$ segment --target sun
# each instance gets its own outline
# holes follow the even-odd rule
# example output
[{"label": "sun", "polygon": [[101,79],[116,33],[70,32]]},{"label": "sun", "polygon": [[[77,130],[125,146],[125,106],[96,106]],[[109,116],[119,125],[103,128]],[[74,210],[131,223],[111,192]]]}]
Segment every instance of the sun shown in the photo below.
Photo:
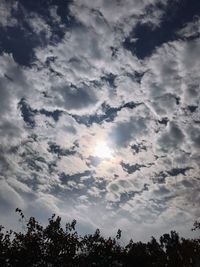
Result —
[{"label": "sun", "polygon": [[108,159],[112,158],[113,154],[113,152],[106,143],[107,142],[102,142],[104,141],[100,142],[96,144],[94,153],[95,155],[96,156],[103,159]]}]

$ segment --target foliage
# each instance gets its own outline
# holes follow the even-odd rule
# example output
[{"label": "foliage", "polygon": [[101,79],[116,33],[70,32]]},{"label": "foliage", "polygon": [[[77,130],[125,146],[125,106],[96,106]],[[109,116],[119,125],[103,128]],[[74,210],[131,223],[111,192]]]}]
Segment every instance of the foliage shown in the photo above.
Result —
[{"label": "foliage", "polygon": [[[72,266],[83,267],[98,266],[107,267],[111,266],[138,267],[195,267],[200,266],[200,239],[190,239],[180,238],[178,234],[174,230],[169,234],[162,235],[158,241],[153,237],[148,243],[130,241],[126,246],[121,246],[119,240],[121,237],[121,230],[118,230],[116,238],[106,238],[101,235],[98,228],[94,234],[79,236],[76,230],[76,220],[66,224],[64,230],[61,224],[61,218],[53,214],[46,227],[42,226],[34,217],[30,217],[27,221],[20,209],[16,209],[20,216],[22,221],[26,223],[24,232],[5,231],[3,226],[0,227],[0,266],[5,267],[11,266],[14,267],[22,266],[33,267],[68,267]],[[200,229],[200,223],[195,221],[193,230]]]}]

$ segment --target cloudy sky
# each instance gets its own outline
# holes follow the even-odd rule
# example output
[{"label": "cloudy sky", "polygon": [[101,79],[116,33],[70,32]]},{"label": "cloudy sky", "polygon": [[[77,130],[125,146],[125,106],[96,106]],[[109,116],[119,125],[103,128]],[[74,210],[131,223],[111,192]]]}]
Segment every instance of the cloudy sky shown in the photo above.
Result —
[{"label": "cloudy sky", "polygon": [[159,235],[172,229],[179,231],[183,235],[188,236],[194,220],[200,218],[199,204],[200,200],[200,87],[200,2],[196,0],[69,0],[12,0],[1,0],[0,5],[0,174],[0,205],[1,223],[11,227],[17,220],[14,210],[19,206],[27,216],[34,215],[43,223],[53,212],[68,220],[77,219],[80,232],[90,232],[99,227],[106,235],[115,234],[118,228],[122,229],[124,238],[147,239],[152,235]]}]

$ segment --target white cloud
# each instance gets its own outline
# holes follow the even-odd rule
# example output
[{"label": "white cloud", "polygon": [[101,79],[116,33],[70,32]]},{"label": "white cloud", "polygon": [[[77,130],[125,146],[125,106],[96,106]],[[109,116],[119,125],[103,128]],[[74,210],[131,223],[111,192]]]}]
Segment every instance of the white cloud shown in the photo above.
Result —
[{"label": "white cloud", "polygon": [[[153,23],[151,27],[158,26],[163,15],[153,5],[158,1],[88,1],[74,1],[70,9],[76,20],[71,28],[58,43],[50,43],[45,47],[36,47],[36,61],[28,68],[17,65],[11,55],[1,54],[0,91],[1,95],[0,106],[1,117],[0,130],[1,143],[0,156],[0,172],[2,176],[1,198],[2,208],[11,209],[17,204],[25,208],[24,199],[28,202],[26,211],[45,219],[53,212],[61,214],[66,218],[80,219],[82,231],[98,227],[106,228],[107,233],[114,233],[113,221],[118,229],[127,227],[126,238],[132,234],[132,226],[140,226],[143,230],[137,234],[138,240],[148,235],[170,230],[177,223],[177,228],[187,232],[181,227],[185,219],[189,229],[193,219],[199,215],[196,205],[198,201],[198,189],[200,132],[198,124],[199,118],[199,40],[178,40],[167,43],[156,49],[153,55],[142,62],[123,48],[122,42],[138,22]],[[36,35],[44,31],[48,40],[51,36],[51,30],[45,19],[34,16],[27,18]],[[95,165],[95,146],[103,141],[113,150],[113,159],[99,160]],[[21,98],[25,99],[35,123],[34,127],[28,127],[22,116],[22,112],[17,106]],[[195,30],[197,21],[186,26],[180,33],[187,38],[191,28]],[[147,4],[152,4],[155,15],[145,18]],[[56,10],[52,8],[51,15],[56,23],[60,23]],[[59,155],[59,148],[75,152],[68,155]],[[93,118],[93,123],[85,125],[83,120],[86,115]],[[61,112],[57,119],[51,114],[56,111]],[[55,151],[48,149],[51,143],[55,144]],[[188,109],[189,105],[196,106],[195,112]],[[99,124],[95,113],[103,118]],[[66,180],[60,176],[63,172],[67,176]],[[133,150],[133,145],[144,148]],[[139,104],[134,107],[129,105],[132,102]],[[5,27],[9,16],[3,22]],[[25,116],[30,116],[25,110]],[[123,168],[122,161],[127,167]]]}]

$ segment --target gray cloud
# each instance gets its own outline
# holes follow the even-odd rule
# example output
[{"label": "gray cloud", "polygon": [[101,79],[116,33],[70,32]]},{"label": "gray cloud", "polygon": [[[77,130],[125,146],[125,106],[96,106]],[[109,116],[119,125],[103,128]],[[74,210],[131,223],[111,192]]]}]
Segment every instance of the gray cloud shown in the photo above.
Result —
[{"label": "gray cloud", "polygon": [[169,128],[168,126],[167,132],[163,133],[159,140],[158,138],[158,143],[160,146],[160,148],[166,152],[171,150],[171,149],[175,150],[174,149],[181,147],[180,146],[184,141],[184,135],[180,128],[173,122],[171,122]]},{"label": "gray cloud", "polygon": [[81,84],[79,88],[73,85],[66,86],[62,86],[57,88],[52,88],[52,92],[56,92],[55,99],[55,103],[56,105],[65,107],[68,110],[74,110],[85,109],[89,106],[96,104],[98,100],[93,88],[92,88],[86,84]]},{"label": "gray cloud", "polygon": [[[28,67],[17,64],[11,54],[2,54],[0,72],[0,111],[1,115],[0,130],[1,145],[0,150],[1,197],[0,208],[3,212],[21,206],[29,215],[38,215],[44,221],[53,211],[67,218],[75,218],[80,220],[82,229],[92,229],[102,226],[112,233],[114,221],[117,228],[127,228],[126,239],[131,235],[133,226],[142,229],[136,236],[144,239],[151,234],[157,234],[175,227],[183,233],[188,234],[192,221],[200,215],[197,207],[199,191],[199,148],[200,144],[199,115],[199,47],[198,19],[187,24],[177,33],[181,38],[161,44],[147,59],[140,60],[132,53],[123,47],[124,40],[135,28],[138,23],[148,24],[151,29],[158,27],[164,17],[166,1],[85,1],[72,2],[68,11],[73,18],[70,26],[64,25],[56,7],[50,9],[50,17],[62,36],[58,37],[46,17],[35,13],[29,14],[25,8],[23,14],[27,14],[24,18],[36,36],[45,43],[34,47],[35,59]],[[2,3],[7,12],[1,19],[1,27],[7,27],[12,9],[9,4]],[[105,151],[99,154],[96,148],[98,144],[108,146],[111,157],[104,157]]]},{"label": "gray cloud", "polygon": [[138,140],[137,139],[137,137],[143,135],[147,132],[146,119],[142,118],[131,118],[130,121],[124,122],[118,122],[113,128],[111,132],[109,137],[111,141],[112,142],[118,146],[126,146],[132,141]]},{"label": "gray cloud", "polygon": [[16,191],[3,180],[1,180],[0,183],[1,184],[0,188],[0,209],[2,213],[9,213],[9,210],[14,209],[15,209],[16,205],[17,202],[19,206],[19,207],[24,208],[25,206],[24,200],[21,197]]}]

